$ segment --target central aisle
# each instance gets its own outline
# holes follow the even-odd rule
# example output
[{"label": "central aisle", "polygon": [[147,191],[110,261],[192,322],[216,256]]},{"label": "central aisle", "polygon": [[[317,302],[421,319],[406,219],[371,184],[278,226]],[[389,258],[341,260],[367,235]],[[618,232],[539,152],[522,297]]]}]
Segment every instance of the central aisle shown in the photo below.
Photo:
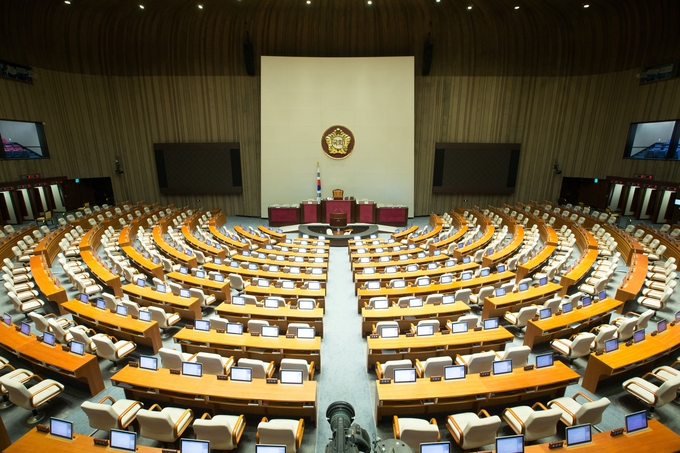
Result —
[{"label": "central aisle", "polygon": [[330,426],[324,417],[329,404],[339,400],[347,401],[354,407],[356,414],[355,422],[359,424],[372,435],[375,431],[375,424],[373,416],[372,389],[374,384],[370,374],[366,372],[366,360],[367,354],[365,341],[361,338],[361,315],[356,313],[356,299],[347,247],[330,247],[329,266],[326,293],[326,312],[324,316],[324,336],[321,349],[323,360],[323,368],[317,379],[318,383],[318,414],[316,452],[323,452],[332,434]]}]

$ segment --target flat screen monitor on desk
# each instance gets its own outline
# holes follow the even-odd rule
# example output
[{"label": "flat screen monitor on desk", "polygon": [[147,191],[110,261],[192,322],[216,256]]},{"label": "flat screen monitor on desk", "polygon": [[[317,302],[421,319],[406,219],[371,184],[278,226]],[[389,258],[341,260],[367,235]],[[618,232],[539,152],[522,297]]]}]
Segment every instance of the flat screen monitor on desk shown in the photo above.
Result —
[{"label": "flat screen monitor on desk", "polygon": [[562,305],[562,312],[566,314],[567,313],[571,313],[569,312],[573,311],[573,307],[571,302],[569,302]]},{"label": "flat screen monitor on desk", "polygon": [[198,278],[205,278],[205,271],[198,270],[197,272],[196,270],[195,277]]},{"label": "flat screen monitor on desk", "polygon": [[552,316],[552,313],[551,308],[542,308],[539,313],[540,319],[544,319],[548,318]]},{"label": "flat screen monitor on desk", "polygon": [[399,336],[399,330],[398,326],[385,326],[380,329],[380,334],[381,338],[398,338]]},{"label": "flat screen monitor on desk", "polygon": [[505,272],[506,268],[507,267],[503,264],[499,264],[496,268],[497,273],[501,273]]},{"label": "flat screen monitor on desk", "polygon": [[640,329],[636,331],[635,331],[633,335],[633,341],[634,343],[638,343],[644,340],[645,338],[645,331],[644,329]]},{"label": "flat screen monitor on desk", "polygon": [[78,355],[83,356],[85,352],[84,347],[84,343],[79,342],[75,341],[71,341],[69,344],[70,353],[71,352]]},{"label": "flat screen monitor on desk", "polygon": [[417,253],[417,258],[421,259],[426,257],[424,256],[426,256],[424,252],[421,252]]},{"label": "flat screen monitor on desk", "polygon": [[194,326],[195,330],[200,331],[209,331],[210,329],[210,321],[201,319],[196,319],[194,322]]},{"label": "flat screen monitor on desk", "polygon": [[123,305],[117,305],[116,308],[116,314],[120,315],[121,316],[127,316],[127,306]]},{"label": "flat screen monitor on desk", "polygon": [[112,429],[109,434],[109,448],[114,449],[125,451],[135,452],[137,447],[136,448],[136,444],[137,436],[135,432],[126,431],[122,430]]},{"label": "flat screen monitor on desk", "polygon": [[286,453],[286,446],[284,445],[256,445],[255,448],[255,453]]},{"label": "flat screen monitor on desk", "polygon": [[512,364],[512,360],[502,360],[500,361],[494,361],[492,365],[493,367],[493,374],[496,375],[506,374],[511,373],[513,369]]},{"label": "flat screen monitor on desk", "polygon": [[490,275],[490,269],[487,268],[483,268],[480,273],[481,278],[482,277],[485,277]]},{"label": "flat screen monitor on desk", "polygon": [[268,270],[270,272],[279,272],[279,265],[269,265]]},{"label": "flat screen monitor on desk", "polygon": [[442,304],[446,305],[447,304],[453,304],[455,301],[455,296],[453,295],[446,295],[442,297]]},{"label": "flat screen monitor on desk", "polygon": [[230,378],[232,381],[243,382],[252,382],[252,368],[248,367],[230,367]]},{"label": "flat screen monitor on desk", "polygon": [[202,364],[194,362],[182,362],[182,375],[197,377],[202,377]]},{"label": "flat screen monitor on desk", "polygon": [[151,313],[147,310],[140,310],[139,313],[139,318],[141,321],[150,322],[151,320]]},{"label": "flat screen monitor on desk", "polygon": [[213,261],[214,263],[214,264],[218,265],[222,265],[223,263],[222,259],[217,257],[215,257]]},{"label": "flat screen monitor on desk", "polygon": [[415,368],[399,368],[394,370],[394,383],[416,383],[416,372]]},{"label": "flat screen monitor on desk", "polygon": [[453,280],[453,279],[452,275],[442,275],[440,278],[440,284],[448,284],[452,282]]},{"label": "flat screen monitor on desk", "polygon": [[257,285],[259,287],[269,287],[269,280],[260,278],[259,280],[258,278]]},{"label": "flat screen monitor on desk", "polygon": [[378,299],[373,301],[373,305],[374,309],[388,309],[389,307],[389,303],[388,299]]},{"label": "flat screen monitor on desk", "polygon": [[3,321],[7,326],[11,326],[12,324],[12,320],[11,315],[5,312],[3,315]]},{"label": "flat screen monitor on desk", "polygon": [[602,300],[606,299],[607,295],[606,297],[606,291],[601,291],[598,295],[599,300]]},{"label": "flat screen monitor on desk", "polygon": [[157,284],[156,287],[156,291],[163,293],[167,292],[166,291],[166,286],[163,284]]},{"label": "flat screen monitor on desk", "polygon": [[591,442],[591,426],[592,425],[588,424],[567,427],[565,431],[566,443],[567,447],[578,445],[586,444]]},{"label": "flat screen monitor on desk", "polygon": [[581,303],[582,307],[587,307],[591,305],[592,303],[592,299],[590,296],[586,296],[582,298]]},{"label": "flat screen monitor on desk", "polygon": [[496,437],[496,453],[524,453],[524,435],[514,435],[516,436]]},{"label": "flat screen monitor on desk", "polygon": [[245,298],[242,296],[233,296],[232,299],[232,305],[237,305],[241,306],[245,305]]},{"label": "flat screen monitor on desk", "polygon": [[667,330],[667,322],[666,320],[662,320],[657,323],[657,332],[660,333],[661,333]]},{"label": "flat screen monitor on desk", "polygon": [[450,326],[452,334],[453,333],[466,333],[468,330],[468,323],[466,322],[452,322]]},{"label": "flat screen monitor on desk", "polygon": [[181,266],[180,269],[180,273],[186,275],[188,274],[188,268],[184,266]]},{"label": "flat screen monitor on desk", "polygon": [[421,453],[450,453],[450,442],[438,442],[434,443],[421,443],[419,451]]},{"label": "flat screen monitor on desk", "polygon": [[539,280],[539,286],[543,286],[547,284],[547,277],[541,277]]},{"label": "flat screen monitor on desk", "polygon": [[282,280],[281,287],[284,289],[291,289],[291,290],[295,288],[295,285],[293,281],[289,280],[284,280],[283,282]]},{"label": "flat screen monitor on desk", "polygon": [[444,367],[444,380],[452,380],[461,379],[465,378],[466,372],[464,365],[450,365]]},{"label": "flat screen monitor on desk", "polygon": [[396,289],[401,289],[406,287],[406,281],[404,280],[397,280],[393,282],[392,287]]},{"label": "flat screen monitor on desk", "polygon": [[190,297],[190,293],[189,289],[183,289],[185,288],[181,289],[180,288],[180,292],[179,296],[183,298],[188,298]]},{"label": "flat screen monitor on desk", "polygon": [[157,371],[158,369],[158,360],[156,357],[146,356],[142,355],[141,357],[140,355],[140,360],[139,365],[141,369],[144,369],[153,371]]},{"label": "flat screen monitor on desk", "polygon": [[417,336],[433,336],[434,334],[434,326],[431,324],[426,324],[424,325],[418,325],[416,328],[416,332]]},{"label": "flat screen monitor on desk", "polygon": [[280,384],[287,384],[302,385],[303,381],[303,374],[302,370],[286,369],[282,369],[280,372]]},{"label": "flat screen monitor on desk", "polygon": [[224,275],[220,274],[215,274],[214,277],[214,281],[220,283],[224,282],[225,280]]},{"label": "flat screen monitor on desk", "polygon": [[88,303],[89,301],[89,296],[86,294],[81,294],[80,297],[80,301],[84,303]]},{"label": "flat screen monitor on desk", "polygon": [[412,298],[410,299],[409,300],[409,307],[412,308],[416,308],[421,307],[423,306],[423,302],[422,298]]},{"label": "flat screen monitor on desk", "polygon": [[301,299],[299,300],[298,301],[298,309],[303,310],[313,310],[316,306],[315,302],[313,300],[309,299]]},{"label": "flat screen monitor on desk", "polygon": [[465,281],[468,280],[472,279],[472,273],[470,272],[463,272],[461,275],[461,280]]},{"label": "flat screen monitor on desk", "polygon": [[630,434],[630,433],[642,430],[647,429],[648,426],[647,415],[646,411],[640,411],[625,416],[625,420],[626,432]]},{"label": "flat screen monitor on desk", "polygon": [[297,330],[297,338],[302,339],[314,339],[315,337],[315,328],[313,327],[299,327]]},{"label": "flat screen monitor on desk", "polygon": [[506,294],[506,290],[503,288],[497,288],[495,291],[495,296],[497,297],[501,297],[505,295]]},{"label": "flat screen monitor on desk", "polygon": [[618,339],[616,338],[611,338],[613,339],[606,340],[605,343],[605,352],[609,353],[618,350]]},{"label": "flat screen monitor on desk", "polygon": [[31,329],[30,325],[25,322],[22,322],[20,326],[20,332],[25,335],[29,337],[31,333]]},{"label": "flat screen monitor on desk", "polygon": [[[300,267],[296,266],[291,266],[293,267],[290,267],[289,273],[292,274],[296,275],[300,274],[301,270]],[[271,269],[271,266],[270,267]]]},{"label": "flat screen monitor on desk", "polygon": [[273,308],[275,309],[279,307],[279,303],[278,299],[270,298],[266,298],[264,301],[264,307],[267,308]]},{"label": "flat screen monitor on desk", "polygon": [[73,423],[69,421],[64,420],[55,418],[50,418],[50,435],[70,440],[74,439],[73,438]]},{"label": "flat screen monitor on desk", "polygon": [[[415,272],[419,269],[417,264],[410,264],[406,266],[406,271],[409,272]],[[435,263],[431,263],[429,264],[433,264]]]},{"label": "flat screen monitor on desk", "polygon": [[312,290],[320,290],[321,288],[321,286],[320,282],[316,281],[310,281],[308,282],[307,283],[307,289]]},{"label": "flat screen monitor on desk", "polygon": [[263,337],[274,338],[278,338],[279,334],[279,327],[275,325],[273,326],[262,326],[261,329],[261,336]]},{"label": "flat screen monitor on desk", "polygon": [[210,445],[209,441],[200,440],[192,439],[180,439],[180,453],[210,453]]},{"label": "flat screen monitor on desk", "polygon": [[496,316],[495,318],[488,318],[483,320],[483,322],[484,330],[488,330],[495,329],[499,327],[499,320]]},{"label": "flat screen monitor on desk", "polygon": [[471,262],[471,258],[468,256],[467,256],[463,258],[463,263],[466,264],[470,263]]},{"label": "flat screen monitor on desk", "polygon": [[96,308],[103,310],[106,309],[106,302],[102,299],[97,299],[96,304]]},{"label": "flat screen monitor on desk", "polygon": [[229,334],[238,335],[242,335],[243,331],[243,324],[239,323],[227,323],[226,329],[226,333]]},{"label": "flat screen monitor on desk", "polygon": [[49,346],[54,346],[55,342],[55,335],[47,331],[43,333],[43,343]]},{"label": "flat screen monitor on desk", "polygon": [[552,353],[548,353],[544,354],[538,355],[536,357],[536,369],[541,368],[553,366],[553,357]]}]

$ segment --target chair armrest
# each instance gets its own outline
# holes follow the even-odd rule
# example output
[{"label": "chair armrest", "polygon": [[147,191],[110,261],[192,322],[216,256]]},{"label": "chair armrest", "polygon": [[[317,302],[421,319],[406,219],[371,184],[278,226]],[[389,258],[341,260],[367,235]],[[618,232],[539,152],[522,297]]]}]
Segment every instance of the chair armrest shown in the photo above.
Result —
[{"label": "chair armrest", "polygon": [[241,414],[237,420],[232,428],[232,443],[237,446],[244,431],[246,424],[243,413]]},{"label": "chair armrest", "polygon": [[31,380],[31,379],[35,379],[40,382],[41,381],[44,379],[42,378],[36,374],[32,374],[26,378],[25,382],[27,382]]},{"label": "chair armrest", "polygon": [[[464,443],[464,435],[463,431],[454,418],[450,414],[447,417],[447,426],[448,430],[454,439],[461,445]],[[453,425],[455,428],[455,434],[453,429],[452,429],[450,425]]]},{"label": "chair armrest", "polygon": [[107,335],[111,340],[113,343],[117,343],[118,341],[119,340],[115,337],[111,335]]},{"label": "chair armrest", "polygon": [[315,369],[314,365],[314,361],[311,361],[309,365],[309,372],[308,370],[309,376],[309,380],[313,380]]},{"label": "chair armrest", "polygon": [[655,393],[656,389],[651,389],[653,388],[648,387],[641,383],[636,381],[636,382],[629,383],[628,385],[624,385],[624,390],[629,391],[626,389],[632,385],[636,385],[653,394],[654,396],[654,400],[651,406],[655,405],[658,399],[658,395]]},{"label": "chair armrest", "polygon": [[540,402],[536,402],[532,407],[533,410],[537,410],[537,408],[540,408],[542,410],[548,410],[548,409],[544,404]]},{"label": "chair armrest", "polygon": [[298,423],[298,427],[297,428],[295,437],[296,441],[296,449],[300,448],[304,431],[304,419],[300,418]]},{"label": "chair armrest", "polygon": [[378,378],[379,379],[383,378],[384,374],[384,371],[380,362],[376,362],[375,368],[376,372],[376,375]]},{"label": "chair armrest", "polygon": [[478,417],[482,418],[483,417],[490,417],[490,415],[485,409],[481,409],[478,414]]},{"label": "chair armrest", "polygon": [[207,412],[205,412],[201,417],[201,419],[206,419],[206,417],[209,421],[211,418],[210,414]]},{"label": "chair armrest", "polygon": [[626,313],[625,313],[624,317],[639,317],[640,315],[641,314],[633,311],[631,311]]},{"label": "chair armrest", "polygon": [[422,378],[424,375],[424,368],[422,364],[418,358],[415,358],[415,365],[414,367],[417,373],[419,378]]},{"label": "chair armrest", "polygon": [[554,404],[554,406],[558,406],[561,410],[565,412],[571,416],[574,421],[576,418],[575,414],[572,412],[570,410],[560,403],[556,401],[550,401],[548,404],[549,407],[552,408]]},{"label": "chair armrest", "polygon": [[155,403],[147,410],[151,411],[158,410],[158,411],[162,411],[162,407],[159,404]]},{"label": "chair armrest", "polygon": [[178,419],[173,428],[173,432],[175,437],[180,437],[181,433],[179,430],[181,428],[179,425],[180,423],[185,417],[188,413],[189,416],[185,424],[187,426],[190,424],[193,419],[193,411],[190,409],[186,409]]},{"label": "chair armrest", "polygon": [[577,397],[580,396],[587,400],[587,401],[592,402],[593,400],[588,396],[581,392],[578,392],[574,394],[572,398],[573,398],[575,401]]},{"label": "chair armrest", "polygon": [[415,333],[417,329],[416,327],[412,322],[410,325],[410,331],[411,333]]},{"label": "chair armrest", "polygon": [[29,394],[29,398],[31,405],[31,406],[36,407],[36,406],[33,401],[35,396],[51,387],[57,386],[55,387],[61,388],[59,392],[52,395],[43,402],[46,402],[52,399],[58,395],[63,391],[63,388],[61,387],[56,383],[55,383],[53,384],[52,384],[47,387],[42,388],[39,390],[32,392]]},{"label": "chair armrest", "polygon": [[[508,414],[515,420],[520,424],[520,432],[516,432],[517,434],[521,434],[525,432],[525,426],[524,421],[520,419],[517,415],[512,409],[513,408],[506,408],[502,413],[503,418],[507,420]],[[511,423],[510,425],[512,429],[513,427],[513,432],[514,430],[513,426]]]},{"label": "chair armrest", "polygon": [[122,412],[121,413],[118,418],[118,425],[123,429],[125,429],[133,420],[134,419],[130,419],[127,424],[123,425],[122,421],[125,415],[133,409],[138,406],[140,410],[143,406],[143,403],[135,401],[135,402],[128,407]]},{"label": "chair armrest", "polygon": [[454,360],[454,363],[457,363],[458,361],[459,358],[461,363],[467,366],[467,363],[460,354],[456,354],[456,356]]},{"label": "chair armrest", "polygon": [[496,351],[495,350],[493,351],[495,355],[499,360],[503,360],[502,356]]},{"label": "chair armrest", "polygon": [[275,365],[274,361],[271,361],[268,366],[266,371],[266,375],[269,379],[272,376],[275,370]]},{"label": "chair armrest", "polygon": [[97,403],[99,404],[103,404],[106,400],[110,400],[111,402],[111,404],[115,404],[115,399],[109,395],[108,395],[104,397]]},{"label": "chair armrest", "polygon": [[393,435],[395,439],[400,439],[400,432],[398,420],[398,416],[394,415],[393,418]]}]

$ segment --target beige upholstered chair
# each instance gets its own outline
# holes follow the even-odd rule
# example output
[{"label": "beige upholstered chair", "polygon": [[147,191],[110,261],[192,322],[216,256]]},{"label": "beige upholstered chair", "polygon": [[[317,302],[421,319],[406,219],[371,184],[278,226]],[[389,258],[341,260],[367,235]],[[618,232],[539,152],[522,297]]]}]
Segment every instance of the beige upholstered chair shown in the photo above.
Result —
[{"label": "beige upholstered chair", "polygon": [[380,321],[374,325],[373,326],[373,330],[372,330],[374,334],[377,334],[382,336],[381,330],[385,327],[396,327],[399,332],[399,325],[397,321]]},{"label": "beige upholstered chair", "polygon": [[7,294],[11,301],[16,311],[25,315],[26,318],[28,318],[28,313],[39,309],[43,307],[44,303],[40,300],[33,297],[27,298],[22,300],[18,297],[16,293],[10,290]]},{"label": "beige upholstered chair", "polygon": [[167,329],[171,327],[181,320],[180,314],[174,313],[169,313],[160,308],[152,306],[148,306],[148,310],[150,313],[152,320],[157,322],[162,333],[163,333],[162,337],[167,339]]},{"label": "beige upholstered chair", "polygon": [[624,342],[632,338],[634,331],[636,330],[637,318],[633,317],[620,317],[611,322],[613,325],[617,326],[617,337],[620,342]]},{"label": "beige upholstered chair", "polygon": [[254,379],[258,379],[271,378],[275,370],[275,365],[273,361],[267,362],[261,360],[244,358],[240,358],[238,361],[238,366],[241,367],[252,368],[252,376]]},{"label": "beige upholstered chair", "polygon": [[161,408],[158,404],[154,404],[149,410],[141,409],[137,412],[137,419],[140,429],[139,436],[155,440],[160,442],[171,443],[177,440],[191,423],[193,419],[193,413],[191,409],[184,409],[172,407]]},{"label": "beige upholstered chair", "polygon": [[506,311],[504,315],[504,319],[513,325],[519,328],[519,333],[527,325],[528,321],[534,317],[538,311],[538,307],[534,305],[523,307],[517,313]]},{"label": "beige upholstered chair", "polygon": [[265,416],[258,425],[256,435],[257,444],[268,445],[286,445],[286,452],[296,453],[301,444],[304,431],[304,420],[274,419],[269,421]]},{"label": "beige upholstered chair", "polygon": [[605,342],[615,337],[617,332],[617,327],[610,325],[604,324],[599,326],[592,329],[591,332],[597,335],[591,344],[591,349],[595,351],[603,350],[605,346]]},{"label": "beige upholstered chair", "polygon": [[493,444],[502,420],[497,415],[491,416],[483,409],[477,414],[470,412],[459,413],[447,416],[447,428],[456,443],[464,450],[473,449],[486,445]]},{"label": "beige upholstered chair", "polygon": [[38,331],[44,333],[45,331],[49,331],[49,326],[48,319],[54,319],[63,329],[67,329],[74,325],[73,321],[65,318],[60,318],[55,315],[51,313],[47,313],[43,315],[35,312],[32,312],[27,315],[33,320],[35,326]]},{"label": "beige upholstered chair", "polygon": [[229,320],[218,316],[214,316],[209,318],[210,324],[210,329],[213,330],[224,330],[226,331]]},{"label": "beige upholstered chair", "polygon": [[196,419],[193,424],[193,428],[196,438],[209,441],[211,450],[232,450],[238,447],[238,444],[243,433],[246,423],[244,415],[234,416],[236,415],[216,415],[212,418],[208,413],[204,413],[200,419]]},{"label": "beige upholstered chair", "polygon": [[30,424],[35,424],[44,418],[45,414],[38,412],[38,408],[42,406],[57,396],[64,390],[64,386],[59,382],[49,379],[44,380],[36,375],[32,375],[29,379],[37,379],[39,382],[29,387],[26,386],[24,382],[6,376],[0,377],[0,383],[4,389],[8,392],[10,402],[27,410],[31,410],[33,415],[26,422]]},{"label": "beige upholstered chair", "polygon": [[229,357],[223,357],[218,354],[203,352],[198,352],[195,357],[195,361],[203,365],[202,369],[204,374],[212,374],[216,375],[221,374],[228,374],[228,370],[234,364],[234,360],[233,356]]},{"label": "beige upholstered chair", "polygon": [[159,350],[159,354],[161,359],[161,368],[182,369],[182,362],[194,362],[196,354],[183,353],[183,352],[174,349],[161,347]]},{"label": "beige upholstered chair", "polygon": [[[636,377],[628,380],[623,383],[623,389],[648,405],[650,414],[654,412],[656,408],[661,407],[674,400],[677,396],[677,392],[680,387],[680,376],[670,378],[665,381],[653,373],[646,373],[642,378]],[[648,379],[657,379],[663,383],[659,386],[653,383]]]},{"label": "beige upholstered chair", "polygon": [[[92,354],[96,354],[96,344],[92,340],[88,333],[95,335],[96,333],[91,329],[86,329],[76,328],[69,330],[73,340],[82,343],[85,351]],[[78,327],[83,327],[82,325]]]},{"label": "beige upholstered chair", "polygon": [[261,333],[261,328],[264,326],[268,326],[269,322],[264,320],[250,319],[247,324],[248,328],[248,332],[253,333]]},{"label": "beige upholstered chair", "polygon": [[238,291],[240,294],[248,285],[249,287],[250,283],[243,280],[243,278],[238,274],[230,273],[229,275],[230,289]]},{"label": "beige upholstered chair", "polygon": [[506,350],[499,352],[495,352],[496,358],[497,361],[504,360],[512,360],[512,364],[513,368],[521,368],[527,365],[528,359],[531,349],[529,346],[521,345],[523,346],[512,346],[514,347],[506,346]]},{"label": "beige upholstered chair", "polygon": [[47,320],[49,328],[49,332],[53,333],[57,341],[62,344],[68,344],[72,339],[73,341],[72,331],[76,330],[80,330],[86,332],[88,331],[88,328],[84,326],[74,326],[65,331],[61,326],[61,324],[54,319],[48,318]]},{"label": "beige upholstered chair", "polygon": [[[578,391],[573,397],[562,397],[552,400],[548,403],[548,407],[558,409],[562,412],[561,420],[565,425],[569,426],[585,424],[590,424],[594,427],[602,421],[603,413],[610,404],[610,400],[605,397],[595,400]],[[579,396],[587,401],[581,404],[576,400]]]},{"label": "beige upholstered chair", "polygon": [[115,365],[109,370],[116,373],[119,369],[117,365],[117,362],[131,353],[136,348],[136,344],[132,341],[124,340],[119,341],[114,337],[103,334],[97,334],[91,338],[97,347],[96,351],[98,356],[111,361]]},{"label": "beige upholstered chair", "polygon": [[[134,420],[138,411],[144,406],[141,402],[125,399],[119,399],[117,402],[112,396],[106,396],[97,403],[86,401],[81,404],[81,408],[87,415],[90,427],[96,430],[102,430],[109,431],[112,429],[126,429],[130,423]],[[108,399],[112,404],[104,404]]]},{"label": "beige upholstered chair", "polygon": [[431,357],[422,362],[416,358],[415,361],[415,367],[418,377],[424,378],[422,377],[428,378],[432,376],[444,376],[444,367],[447,366],[452,365],[453,359],[448,356],[440,356],[438,357]]},{"label": "beige upholstered chair", "polygon": [[591,333],[582,332],[572,336],[570,339],[556,339],[551,341],[551,347],[560,354],[564,356],[569,360],[570,366],[574,359],[581,357],[588,356],[590,353],[590,346],[597,337]]},{"label": "beige upholstered chair", "polygon": [[287,327],[286,334],[289,335],[294,335],[297,337],[298,328],[310,328],[309,324],[305,323],[289,323]]},{"label": "beige upholstered chair", "polygon": [[430,442],[436,442],[440,440],[440,435],[436,420],[433,418],[428,421],[423,419],[399,417],[395,415],[393,418],[393,434],[395,439],[401,440],[415,450],[418,450],[421,443]]},{"label": "beige upholstered chair", "polygon": [[303,380],[313,380],[315,368],[314,367],[314,360],[310,363],[303,359],[285,358],[281,360],[280,370],[301,370],[303,373]]},{"label": "beige upholstered chair", "polygon": [[555,409],[548,409],[542,403],[538,402],[531,407],[527,406],[520,406],[512,408],[507,408],[503,411],[502,416],[515,433],[524,435],[525,441],[533,441],[542,438],[556,435],[557,425],[562,414],[561,410]]},{"label": "beige upholstered chair", "polygon": [[468,355],[456,355],[455,363],[458,365],[465,365],[467,374],[474,374],[486,371],[490,371],[492,368],[492,364],[496,357],[494,350],[484,352],[476,353]]},{"label": "beige upholstered chair", "polygon": [[[13,379],[19,382],[27,382],[33,375],[32,371],[21,368],[15,368],[10,364],[8,360],[3,357],[0,357],[0,370],[5,370],[9,369],[10,371],[2,376],[2,378],[9,379]],[[10,407],[13,405],[9,400],[9,394],[6,388],[0,384],[0,395],[2,395],[2,403],[0,403],[0,409],[5,409]]]},{"label": "beige upholstered chair", "polygon": [[376,362],[376,368],[375,368],[377,379],[394,379],[394,369],[401,368],[412,368],[413,366],[411,360],[407,359],[402,359],[400,360],[394,360],[388,361],[383,364]]}]

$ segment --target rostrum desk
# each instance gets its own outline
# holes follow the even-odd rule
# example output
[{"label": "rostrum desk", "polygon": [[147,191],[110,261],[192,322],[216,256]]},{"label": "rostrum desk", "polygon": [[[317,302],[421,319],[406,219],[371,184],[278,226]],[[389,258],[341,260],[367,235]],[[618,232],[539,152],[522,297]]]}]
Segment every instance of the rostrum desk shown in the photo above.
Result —
[{"label": "rostrum desk", "polygon": [[503,405],[516,405],[524,401],[538,398],[547,399],[563,396],[567,386],[578,382],[579,374],[557,360],[553,367],[524,371],[522,367],[514,369],[512,373],[496,376],[481,377],[477,374],[469,374],[463,379],[433,382],[426,378],[417,379],[416,383],[385,384],[375,383],[376,395],[375,419],[377,425],[383,417],[395,415],[414,416],[438,413],[456,413],[466,411],[478,412],[482,408]]},{"label": "rostrum desk", "polygon": [[303,385],[267,384],[265,379],[253,379],[251,383],[226,380],[218,380],[216,375],[205,374],[201,377],[196,377],[171,374],[169,369],[161,368],[156,372],[132,367],[128,365],[110,378],[113,384],[124,389],[126,398],[146,402],[152,402],[167,406],[198,408],[214,413],[255,414],[274,418],[285,417],[296,418],[305,417],[315,424],[316,420],[317,382],[312,380],[303,381]]}]

